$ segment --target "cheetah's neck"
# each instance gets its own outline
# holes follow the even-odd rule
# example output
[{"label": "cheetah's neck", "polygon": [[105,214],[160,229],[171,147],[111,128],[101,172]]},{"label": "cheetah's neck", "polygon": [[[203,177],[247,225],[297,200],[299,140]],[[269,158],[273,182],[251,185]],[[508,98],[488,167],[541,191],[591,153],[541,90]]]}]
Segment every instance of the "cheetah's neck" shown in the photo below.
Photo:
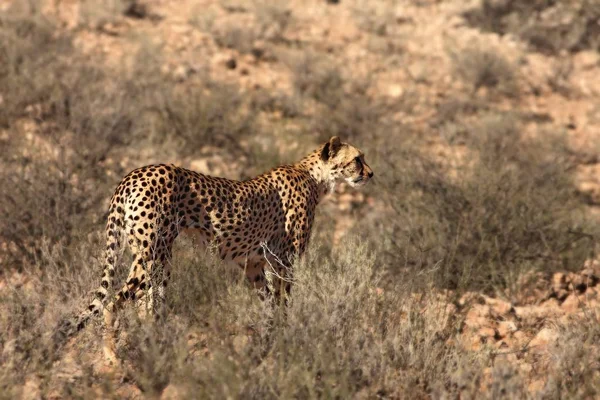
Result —
[{"label": "cheetah's neck", "polygon": [[332,192],[335,187],[335,180],[332,179],[330,174],[320,157],[321,149],[317,149],[295,164],[296,167],[307,171],[318,184],[320,191],[320,200],[323,196]]}]

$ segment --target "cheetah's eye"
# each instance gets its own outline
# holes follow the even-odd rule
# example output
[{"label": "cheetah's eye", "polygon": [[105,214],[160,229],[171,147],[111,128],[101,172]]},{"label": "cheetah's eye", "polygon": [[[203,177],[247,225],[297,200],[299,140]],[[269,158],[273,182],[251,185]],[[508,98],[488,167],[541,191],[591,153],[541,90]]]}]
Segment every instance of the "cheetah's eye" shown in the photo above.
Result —
[{"label": "cheetah's eye", "polygon": [[360,157],[356,157],[355,160],[356,163],[359,168],[362,164],[361,159],[360,161]]}]

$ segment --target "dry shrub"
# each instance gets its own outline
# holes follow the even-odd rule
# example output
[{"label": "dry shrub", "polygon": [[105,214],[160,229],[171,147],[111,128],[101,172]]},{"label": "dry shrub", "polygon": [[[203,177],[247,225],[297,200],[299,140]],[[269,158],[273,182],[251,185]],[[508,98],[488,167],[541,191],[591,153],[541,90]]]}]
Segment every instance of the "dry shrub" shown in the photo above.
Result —
[{"label": "dry shrub", "polygon": [[549,350],[551,354],[549,369],[549,378],[541,393],[548,398],[594,398],[600,394],[600,377],[598,373],[598,349],[597,345],[600,338],[599,319],[594,309],[587,309],[584,317],[575,324],[571,323],[562,324],[557,327],[560,339],[556,341]]},{"label": "dry shrub", "polygon": [[[383,260],[378,250],[363,241],[348,239],[334,251],[322,253],[322,241],[314,241],[305,258],[295,264],[293,295],[290,305],[285,309],[259,299],[246,282],[241,269],[224,265],[212,257],[210,252],[195,248],[190,240],[182,239],[177,244],[168,296],[169,313],[166,321],[139,320],[131,305],[120,313],[120,336],[118,354],[124,362],[128,383],[137,386],[148,396],[159,396],[168,387],[183,397],[232,398],[402,397],[406,394],[439,397],[524,396],[527,389],[516,367],[496,360],[490,351],[470,352],[456,348],[461,322],[432,291],[435,274],[407,271],[402,280],[387,281],[378,266]],[[29,271],[37,290],[22,289],[0,294],[1,323],[8,328],[0,333],[1,357],[0,387],[7,396],[21,396],[24,382],[34,377],[39,381],[41,395],[94,398],[100,393],[112,397],[119,384],[109,375],[98,374],[92,365],[101,359],[99,348],[100,327],[92,324],[81,333],[71,354],[79,372],[76,376],[60,373],[63,364],[51,363],[53,348],[48,337],[54,322],[79,302],[99,263],[90,260],[89,247],[82,247],[77,257],[82,266],[65,271],[56,266],[63,254],[44,251],[45,267]],[[556,360],[551,366],[546,394],[552,397],[560,394],[595,393],[595,375],[585,366],[594,361],[593,352],[573,351],[570,346],[592,346],[597,335],[590,323],[579,328],[565,327],[569,340],[557,343]],[[418,279],[423,285],[413,285]]]},{"label": "dry shrub", "polygon": [[315,53],[308,52],[297,58],[291,56],[289,63],[293,73],[294,86],[301,95],[311,98],[325,105],[330,108],[335,108],[343,96],[344,92],[344,85],[345,81],[340,70],[331,58],[319,56]]},{"label": "dry shrub", "polygon": [[[192,340],[192,348],[175,350],[175,354],[195,354],[175,367],[165,368],[152,377],[152,383],[166,379],[186,393],[211,398],[227,396],[252,398],[307,397],[347,397],[356,394],[397,396],[408,391],[425,394],[435,386],[444,391],[443,382],[455,360],[452,349],[442,340],[452,334],[452,323],[446,324],[445,308],[432,308],[423,313],[420,304],[403,283],[383,294],[375,290],[382,278],[376,271],[376,255],[363,244],[352,240],[325,260],[314,244],[304,260],[296,265],[292,302],[285,310],[260,302],[241,276],[241,271],[228,270],[220,264],[192,257],[177,266],[183,268],[173,279],[170,303],[173,319],[167,323],[185,325],[188,332],[204,331],[199,341]],[[168,350],[176,342],[158,333]],[[476,372],[470,362],[464,359],[464,368]],[[157,355],[144,364],[151,365],[161,358]],[[142,343],[137,336],[132,336],[132,343]],[[140,351],[151,352],[145,345]],[[179,359],[169,355],[170,360]]]},{"label": "dry shrub", "polygon": [[[440,126],[450,120],[461,125],[460,137],[475,156],[472,166],[459,170],[459,179],[448,177],[437,163],[422,157],[403,126],[386,120],[389,113],[410,110],[410,103],[382,104],[370,100],[368,83],[348,79],[330,62],[298,64],[294,96],[266,98],[243,96],[235,87],[223,85],[201,76],[182,85],[160,73],[160,60],[141,55],[131,75],[93,67],[74,51],[69,39],[37,14],[18,17],[6,14],[0,21],[0,62],[1,126],[8,129],[7,150],[1,157],[0,185],[7,189],[0,194],[0,220],[3,266],[22,260],[24,284],[13,284],[4,268],[7,285],[0,292],[0,391],[3,397],[21,397],[26,380],[39,379],[41,397],[55,396],[88,398],[117,396],[114,379],[98,373],[100,327],[91,323],[68,349],[76,362],[76,375],[63,373],[51,338],[57,322],[86,305],[88,291],[97,284],[101,245],[102,212],[116,179],[105,176],[110,160],[120,159],[130,141],[188,155],[203,145],[217,146],[258,166],[257,158],[275,165],[278,155],[268,145],[259,150],[246,146],[257,127],[252,111],[278,112],[303,121],[324,138],[336,134],[363,147],[377,175],[370,189],[386,206],[382,212],[360,220],[355,231],[363,241],[346,238],[332,251],[333,217],[322,209],[308,254],[296,263],[291,303],[286,309],[259,299],[237,267],[228,267],[183,238],[177,243],[168,295],[169,312],[166,321],[139,320],[130,306],[122,312],[119,354],[127,370],[127,379],[153,398],[171,385],[184,397],[219,398],[281,398],[418,397],[526,397],[526,387],[515,366],[500,362],[488,348],[474,353],[456,346],[462,324],[437,297],[436,289],[480,290],[510,295],[522,274],[535,270],[577,269],[592,251],[594,230],[584,224],[560,141],[547,134],[536,140],[520,137],[521,122],[512,114],[481,114],[488,106],[461,101],[440,110]],[[596,367],[597,320],[564,328],[564,341],[557,343],[545,393],[546,397],[595,396],[598,390]],[[315,102],[315,114],[300,114],[300,101]],[[34,122],[34,142],[29,140],[23,119]],[[465,124],[463,114],[479,120],[474,126]],[[125,262],[117,280],[127,271]]]},{"label": "dry shrub", "polygon": [[293,22],[293,17],[292,10],[282,2],[276,1],[261,2],[254,3],[252,11],[253,15],[252,20],[248,21],[241,25],[237,22],[220,24],[216,26],[211,23],[197,21],[194,25],[210,29],[215,41],[219,46],[237,50],[240,54],[252,54],[257,58],[264,58],[266,50],[264,47],[264,43],[277,44],[286,43],[285,34],[289,27]]},{"label": "dry shrub", "polygon": [[481,45],[469,45],[465,48],[449,50],[449,54],[452,60],[454,74],[463,81],[466,85],[471,86],[475,92],[483,87],[496,90],[500,93],[511,96],[518,96],[518,91],[516,67],[503,56],[493,49],[486,48]]},{"label": "dry shrub", "polygon": [[216,29],[212,33],[217,45],[230,49],[234,49],[243,54],[251,53],[255,48],[255,43],[258,39],[257,32],[253,29],[230,25]]},{"label": "dry shrub", "polygon": [[573,51],[578,51],[586,49],[600,50],[600,26],[597,22],[600,17],[600,4],[595,0],[581,0],[564,2],[552,0],[528,0],[506,1],[484,0],[480,8],[467,12],[465,16],[468,22],[483,29],[501,34],[512,33],[517,35],[530,44],[532,48],[538,51],[552,54],[556,54],[562,50]]},{"label": "dry shrub", "polygon": [[316,102],[316,109],[307,124],[309,130],[315,134],[320,143],[333,135],[337,135],[350,142],[384,136],[405,128],[396,121],[391,121],[390,117],[396,112],[410,112],[416,101],[411,92],[407,91],[405,95],[392,101],[381,100],[373,97],[370,93],[372,83],[369,77],[346,76],[344,72],[330,57],[318,55],[310,52],[298,57],[291,56],[288,61],[293,72],[294,86],[296,90],[296,96],[305,101]]},{"label": "dry shrub", "polygon": [[[161,74],[161,57],[146,57],[151,49],[143,46],[131,72],[109,70],[80,55],[73,47],[68,33],[60,31],[39,14],[10,12],[0,19],[0,35],[7,40],[0,41],[0,92],[2,99],[0,122],[10,132],[3,144],[7,150],[1,156],[0,184],[13,189],[0,193],[0,237],[5,245],[0,250],[9,262],[33,261],[36,256],[36,244],[43,238],[65,246],[73,244],[73,234],[84,234],[103,225],[101,216],[115,181],[107,176],[107,161],[121,158],[129,143],[161,145],[162,158],[170,151],[187,157],[207,146],[222,147],[234,156],[250,162],[253,154],[240,144],[243,139],[255,133],[254,118],[250,102],[243,99],[236,87],[200,78],[200,83],[182,85]],[[117,166],[116,176],[124,174]]]},{"label": "dry shrub", "polygon": [[[363,241],[348,239],[333,252],[322,252],[322,241],[314,241],[304,259],[296,263],[292,301],[286,309],[261,300],[246,282],[241,269],[224,265],[212,257],[210,252],[196,248],[184,238],[177,243],[168,298],[169,313],[166,321],[139,320],[131,306],[120,312],[120,336],[118,354],[124,362],[128,383],[137,386],[148,396],[159,396],[167,388],[181,396],[249,398],[401,397],[408,393],[421,397],[471,397],[524,396],[527,390],[517,367],[498,361],[490,351],[469,352],[456,347],[461,323],[432,290],[436,274],[407,270],[402,280],[388,281],[378,265],[384,261],[379,250]],[[24,382],[36,377],[42,397],[58,394],[69,397],[95,398],[100,392],[111,397],[119,385],[110,375],[98,374],[93,366],[100,358],[99,346],[100,328],[93,323],[81,333],[71,354],[79,372],[76,376],[60,373],[63,364],[51,363],[53,348],[48,338],[52,324],[80,300],[98,264],[90,261],[89,247],[82,247],[77,257],[82,266],[65,271],[55,263],[63,257],[61,253],[44,252],[44,267],[29,271],[37,290],[21,289],[1,294],[2,311],[0,322],[8,328],[0,333],[1,357],[0,387],[7,396],[21,396]],[[562,394],[595,394],[595,376],[586,365],[594,362],[593,353],[585,350],[593,345],[597,333],[590,322],[579,327],[565,326],[567,340],[556,344],[545,394],[552,397]]]},{"label": "dry shrub", "polygon": [[152,138],[155,144],[165,144],[173,148],[179,155],[188,156],[196,153],[205,146],[214,146],[226,149],[234,156],[247,155],[247,150],[239,142],[255,132],[255,116],[244,98],[240,96],[239,89],[233,86],[212,82],[207,85],[184,88],[178,86],[162,85],[150,89],[150,105],[148,103],[146,116],[153,119],[153,133]]},{"label": "dry shrub", "polygon": [[[93,240],[91,244],[81,240],[69,253],[65,248],[46,241],[37,244],[39,252],[36,261],[28,264],[21,275],[10,275],[5,278],[7,284],[0,293],[0,324],[4,327],[0,336],[0,388],[4,398],[17,398],[21,396],[25,381],[32,379],[39,381],[43,393],[55,388],[67,396],[72,386],[68,380],[56,382],[57,370],[61,365],[54,362],[63,355],[55,346],[53,335],[57,322],[68,316],[84,302],[88,300],[89,283],[97,277],[100,266],[98,259],[100,247]],[[84,353],[93,349],[90,342],[77,338]],[[89,371],[85,370],[81,383],[84,387],[89,384]]]},{"label": "dry shrub", "polygon": [[[4,100],[0,118],[9,131],[1,161],[0,184],[7,189],[0,196],[0,236],[6,245],[2,248],[3,256],[12,262],[35,260],[42,238],[69,247],[75,232],[86,232],[90,225],[96,223],[94,214],[110,193],[102,163],[114,149],[126,143],[134,119],[128,96],[121,88],[106,85],[107,76],[103,71],[78,59],[70,43],[70,38],[52,30],[49,23],[37,15],[20,19],[10,15],[4,20],[0,34],[10,39],[2,52],[6,61],[4,73],[0,77],[0,91]],[[23,123],[25,117],[34,120],[33,124]]]},{"label": "dry shrub", "polygon": [[410,144],[402,146],[404,150],[395,154],[383,154],[389,172],[383,177],[394,214],[387,217],[381,227],[387,232],[389,267],[401,274],[414,269],[425,271],[433,270],[439,287],[458,289],[478,290],[510,296],[520,275],[528,271],[579,270],[586,258],[593,254],[594,227],[586,223],[583,211],[574,190],[560,137],[554,140],[550,135],[541,139],[524,139],[519,136],[519,123],[512,114],[483,116],[470,131],[467,141],[479,155],[477,162],[457,172],[459,179],[450,179],[441,172],[438,166],[412,150]]},{"label": "dry shrub", "polygon": [[[256,133],[255,116],[252,99],[244,95],[236,85],[212,79],[205,70],[196,71],[182,83],[174,76],[164,74],[160,69],[163,64],[161,47],[142,40],[140,50],[134,55],[132,71],[113,71],[112,74],[121,74],[119,85],[125,88],[128,94],[136,99],[134,103],[136,119],[131,131],[139,144],[160,147],[162,156],[176,154],[178,158],[198,154],[204,147],[217,147],[225,150],[234,157],[245,156],[246,162],[250,155],[241,142]],[[119,79],[113,75],[112,79]]]},{"label": "dry shrub", "polygon": [[276,0],[264,2],[262,1],[256,2],[254,11],[259,29],[259,36],[262,40],[266,40],[273,43],[277,43],[285,41],[285,34],[287,30],[293,22],[293,16],[292,9],[288,7],[285,3]]},{"label": "dry shrub", "polygon": [[26,107],[45,101],[56,86],[54,74],[59,70],[62,60],[57,55],[71,54],[72,48],[70,38],[56,34],[53,24],[38,13],[29,14],[20,10],[3,14],[0,18],[0,92],[2,98],[2,106],[0,110],[0,125],[6,127],[10,119],[24,116]]},{"label": "dry shrub", "polygon": [[302,116],[302,106],[300,97],[283,93],[261,88],[255,91],[252,96],[252,103],[251,107],[254,109],[269,113],[279,113],[283,118],[290,119],[297,118]]},{"label": "dry shrub", "polygon": [[396,14],[396,8],[398,3],[394,1],[387,1],[368,3],[360,2],[353,7],[353,15],[356,20],[359,27],[366,31],[382,37],[389,35],[394,29],[395,25],[399,23],[399,18]]},{"label": "dry shrub", "polygon": [[[79,9],[79,23],[85,26],[102,31],[109,25],[117,24],[122,21],[124,17],[136,19],[149,19],[155,21],[161,20],[161,16],[153,13],[149,2],[137,0],[108,0],[101,2],[97,2],[90,0],[82,0]],[[115,34],[114,32],[106,31],[104,33]]]}]

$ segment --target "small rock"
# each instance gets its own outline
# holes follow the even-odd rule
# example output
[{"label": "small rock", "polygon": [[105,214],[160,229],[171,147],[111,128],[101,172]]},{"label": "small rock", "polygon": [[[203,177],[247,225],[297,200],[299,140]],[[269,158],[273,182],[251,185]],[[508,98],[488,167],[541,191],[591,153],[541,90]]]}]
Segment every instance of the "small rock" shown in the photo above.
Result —
[{"label": "small rock", "polygon": [[562,289],[566,289],[567,285],[566,279],[566,275],[563,273],[554,273],[552,280],[553,288],[556,293]]},{"label": "small rock", "polygon": [[22,396],[21,398],[25,400],[34,400],[41,399],[40,384],[39,380],[36,377],[27,379],[23,387]]},{"label": "small rock", "polygon": [[570,294],[564,301],[561,306],[562,309],[568,313],[575,313],[580,308],[581,304],[581,300],[574,294]]},{"label": "small rock", "polygon": [[238,335],[234,337],[233,342],[233,346],[235,350],[238,354],[241,354],[244,350],[248,344],[249,340],[247,336],[245,335]]},{"label": "small rock", "polygon": [[518,329],[516,325],[513,321],[500,321],[497,328],[498,334],[501,338],[504,338],[513,333],[517,331]]},{"label": "small rock", "polygon": [[401,85],[395,84],[391,84],[393,85],[389,85],[388,90],[388,95],[393,98],[398,98],[402,96],[404,92],[404,90]]},{"label": "small rock", "polygon": [[423,62],[418,62],[416,63],[410,64],[408,67],[408,71],[413,79],[418,82],[425,82],[430,74],[427,68],[429,66]]},{"label": "small rock", "polygon": [[600,260],[590,259],[589,259],[584,262],[584,270],[588,270],[588,269],[594,272],[595,277],[600,277]]},{"label": "small rock", "polygon": [[596,300],[596,299],[600,298],[600,286],[591,286],[593,287],[589,287],[587,291],[585,293],[586,299],[592,299]]},{"label": "small rock", "polygon": [[456,305],[451,303],[450,303],[446,305],[446,314],[449,315],[453,315],[457,313],[458,309]]},{"label": "small rock", "polygon": [[475,304],[466,314],[464,322],[466,326],[475,330],[479,328],[488,324],[489,318],[491,316],[490,311],[490,307],[486,305]]},{"label": "small rock", "polygon": [[546,301],[542,303],[539,307],[542,311],[544,313],[551,315],[554,313],[560,313],[560,304],[561,304],[558,300],[550,298]]},{"label": "small rock", "polygon": [[548,351],[548,346],[553,344],[557,341],[559,336],[558,332],[552,329],[546,327],[539,331],[535,337],[530,341],[529,346],[530,350],[537,353],[540,353]]},{"label": "small rock", "polygon": [[133,0],[124,12],[125,16],[136,19],[143,19],[149,16],[150,13],[147,4],[141,3]]},{"label": "small rock", "polygon": [[259,40],[255,42],[254,41],[251,51],[252,56],[257,60],[263,59],[266,57],[267,51],[267,44],[265,41]]},{"label": "small rock", "polygon": [[479,329],[478,334],[481,338],[492,338],[496,336],[496,332],[494,328],[488,327],[484,327]]},{"label": "small rock", "polygon": [[509,362],[515,365],[519,363],[519,359],[516,353],[507,351],[508,352],[501,352],[497,354],[500,355],[501,355],[503,361]]},{"label": "small rock", "polygon": [[492,298],[485,296],[485,302],[489,305],[491,310],[491,314],[496,317],[505,315],[510,313],[513,309],[512,304],[506,301]]},{"label": "small rock", "polygon": [[582,69],[590,69],[600,65],[600,54],[596,51],[581,51],[574,55],[574,67]]},{"label": "small rock", "polygon": [[141,399],[143,398],[143,394],[141,390],[135,385],[131,384],[125,384],[121,386],[115,391],[115,393],[118,398],[137,399]]},{"label": "small rock", "polygon": [[194,69],[184,65],[178,65],[173,72],[173,76],[176,80],[180,82],[184,81],[191,75],[196,71]]},{"label": "small rock", "polygon": [[490,317],[492,316],[491,312],[491,308],[487,305],[481,304],[474,304],[471,310],[478,316],[485,317]]},{"label": "small rock", "polygon": [[211,170],[209,166],[208,160],[204,159],[200,159],[192,160],[190,163],[190,167],[195,171],[197,171],[203,173],[211,173]]},{"label": "small rock", "polygon": [[338,199],[339,205],[339,209],[342,211],[346,211],[351,209],[352,208],[353,200],[353,195],[350,193],[347,193],[340,195]]},{"label": "small rock", "polygon": [[474,351],[478,351],[482,349],[483,345],[481,337],[477,335],[468,335],[465,340],[464,344],[469,350]]},{"label": "small rock", "polygon": [[528,335],[521,331],[517,331],[512,334],[513,338],[519,346],[521,346],[525,344],[529,341],[530,337],[526,336]]},{"label": "small rock", "polygon": [[487,318],[483,317],[478,317],[468,316],[466,317],[464,322],[465,326],[474,330],[476,330],[481,327],[487,324],[488,324],[489,320]]},{"label": "small rock", "polygon": [[569,273],[569,281],[568,289],[571,291],[576,290],[580,292],[586,291],[585,290],[587,286],[586,279],[584,276],[577,274],[573,273]]},{"label": "small rock", "polygon": [[585,267],[581,272],[581,275],[586,278],[592,280],[597,281],[597,278],[596,273],[593,268],[589,267]]},{"label": "small rock", "polygon": [[556,291],[553,293],[554,297],[560,301],[564,301],[568,296],[571,293],[567,290],[565,289],[561,289],[557,291]]},{"label": "small rock", "polygon": [[600,189],[595,181],[583,181],[578,184],[578,191],[582,194],[588,199],[591,204],[600,204]]},{"label": "small rock", "polygon": [[237,65],[237,63],[236,59],[233,57],[226,61],[225,66],[229,69],[234,70],[232,69],[236,69]]},{"label": "small rock", "polygon": [[475,303],[482,304],[485,302],[481,302],[478,300],[482,298],[481,297],[478,293],[471,292],[467,292],[459,299],[458,304],[462,307],[463,307],[469,303]]},{"label": "small rock", "polygon": [[[539,379],[532,381],[528,386],[528,392],[534,394],[540,392],[544,389],[546,383],[544,379]],[[527,373],[531,371],[531,365],[528,371],[523,371]],[[530,365],[528,364],[522,364],[525,365]]]},{"label": "small rock", "polygon": [[527,374],[531,372],[533,368],[531,364],[527,363],[523,362],[525,363],[520,363],[519,367],[521,371],[527,373]]},{"label": "small rock", "polygon": [[163,400],[174,400],[186,398],[186,393],[179,387],[172,384],[169,384],[163,391],[161,396],[160,399]]},{"label": "small rock", "polygon": [[521,320],[527,321],[529,323],[533,323],[540,320],[561,315],[564,311],[560,307],[560,302],[553,298],[552,298],[537,306],[531,306],[515,307],[515,313],[517,317]]}]

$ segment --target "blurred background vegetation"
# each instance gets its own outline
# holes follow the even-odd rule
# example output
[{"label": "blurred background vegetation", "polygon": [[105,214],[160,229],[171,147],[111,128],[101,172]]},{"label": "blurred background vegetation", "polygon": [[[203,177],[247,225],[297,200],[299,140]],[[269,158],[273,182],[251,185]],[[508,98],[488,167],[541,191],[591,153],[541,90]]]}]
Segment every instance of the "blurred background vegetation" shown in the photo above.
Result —
[{"label": "blurred background vegetation", "polygon": [[[473,292],[519,305],[532,276],[549,281],[555,272],[580,272],[585,261],[596,258],[599,225],[589,209],[593,200],[578,188],[575,173],[580,165],[594,160],[600,147],[572,148],[567,129],[546,113],[526,110],[527,98],[545,95],[526,77],[522,59],[506,56],[483,41],[445,39],[446,74],[458,85],[432,103],[430,89],[436,76],[408,69],[400,92],[385,97],[374,70],[402,71],[412,36],[398,27],[405,22],[395,10],[403,5],[419,12],[438,12],[446,2],[373,2],[366,5],[331,1],[312,4],[316,14],[300,13],[301,3],[226,1],[187,15],[185,32],[199,35],[227,55],[222,63],[169,69],[171,53],[147,34],[170,17],[151,2],[131,0],[104,2],[79,1],[74,24],[60,19],[63,2],[30,1],[3,6],[0,24],[0,277],[4,283],[0,292],[0,386],[3,398],[16,398],[32,391],[43,397],[156,396],[227,398],[368,398],[509,396],[524,398],[535,375],[514,363],[499,362],[496,349],[469,350],[457,344],[464,329],[464,296]],[[97,368],[100,326],[89,326],[71,346],[55,354],[49,335],[57,321],[81,309],[98,283],[104,221],[109,197],[121,177],[134,167],[153,162],[174,162],[210,174],[245,180],[278,164],[295,161],[334,134],[362,149],[377,178],[359,194],[343,186],[320,209],[309,254],[297,264],[292,304],[285,311],[260,301],[236,270],[229,270],[182,237],[177,246],[173,283],[169,295],[170,318],[162,325],[138,320],[132,311],[123,319],[119,351],[125,366],[120,378]],[[484,1],[460,14],[466,23],[484,32],[514,36],[528,52],[559,60],[581,51],[599,51],[600,8],[596,1]],[[580,344],[598,343],[598,320],[591,316],[576,326],[560,328],[564,338],[550,363],[538,372],[546,378],[540,393],[549,398],[598,396],[597,347],[582,354]],[[346,6],[361,39],[354,43],[381,63],[366,72],[339,54],[345,42],[316,43],[296,33],[309,20],[321,25],[318,12]],[[124,48],[119,62],[108,62],[102,53],[84,50],[91,36],[106,37],[115,49]],[[564,62],[544,89],[565,97],[574,96]],[[285,74],[288,84],[279,89],[243,81],[250,72],[267,76],[274,71]]]}]

